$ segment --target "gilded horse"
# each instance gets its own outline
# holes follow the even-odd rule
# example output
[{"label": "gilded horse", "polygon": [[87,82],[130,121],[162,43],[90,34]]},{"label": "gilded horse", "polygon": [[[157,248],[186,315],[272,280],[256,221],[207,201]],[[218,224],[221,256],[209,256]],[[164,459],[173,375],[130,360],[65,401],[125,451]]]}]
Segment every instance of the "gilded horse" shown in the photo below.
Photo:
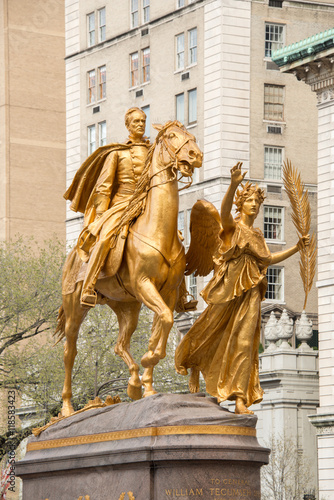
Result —
[{"label": "gilded horse", "polygon": [[[119,331],[115,352],[127,363],[130,373],[128,388],[128,395],[133,399],[139,399],[142,395],[142,385],[144,389],[143,397],[157,393],[153,387],[153,369],[158,362],[165,357],[167,340],[173,323],[173,314],[178,298],[179,288],[183,278],[186,265],[185,252],[178,233],[177,224],[179,207],[178,184],[178,172],[182,177],[191,179],[194,169],[201,166],[203,156],[197,144],[194,136],[187,132],[181,123],[174,121],[161,126],[156,126],[158,133],[149,153],[142,176],[146,175],[146,192],[139,196],[142,206],[141,213],[129,228],[121,263],[116,275],[110,277],[100,276],[95,287],[98,292],[98,303],[107,305],[116,313],[119,325]],[[76,344],[80,326],[88,311],[80,305],[82,282],[80,275],[81,262],[75,248],[69,255],[64,267],[63,278],[63,300],[58,319],[57,331],[60,337],[66,337],[64,348],[65,380],[62,395],[63,400],[62,415],[67,416],[74,412],[71,402],[72,392],[72,370],[76,354]],[[141,380],[139,376],[139,366],[132,357],[130,350],[130,339],[137,326],[140,310],[142,303],[154,312],[151,334],[147,351],[140,362],[145,369]],[[68,281],[72,281],[72,291],[68,293],[64,286]]]}]

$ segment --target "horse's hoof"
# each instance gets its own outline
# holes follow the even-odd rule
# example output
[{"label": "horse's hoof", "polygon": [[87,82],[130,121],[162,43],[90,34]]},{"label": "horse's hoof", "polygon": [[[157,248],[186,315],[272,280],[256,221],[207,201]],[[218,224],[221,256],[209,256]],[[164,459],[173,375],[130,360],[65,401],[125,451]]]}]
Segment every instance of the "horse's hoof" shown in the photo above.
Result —
[{"label": "horse's hoof", "polygon": [[139,386],[133,385],[129,383],[128,385],[127,392],[128,396],[133,400],[138,400],[142,398],[142,390],[141,385]]},{"label": "horse's hoof", "polygon": [[143,395],[144,399],[146,397],[152,396],[158,393],[156,392],[158,391],[153,390],[149,390],[151,391],[145,391]]},{"label": "horse's hoof", "polygon": [[160,358],[156,353],[152,351],[147,351],[149,352],[145,353],[141,360],[141,363],[144,368],[149,368],[156,365],[159,362]]},{"label": "horse's hoof", "polygon": [[67,417],[71,416],[74,412],[74,411],[73,407],[71,403],[66,403],[64,402],[60,413],[62,417]]}]

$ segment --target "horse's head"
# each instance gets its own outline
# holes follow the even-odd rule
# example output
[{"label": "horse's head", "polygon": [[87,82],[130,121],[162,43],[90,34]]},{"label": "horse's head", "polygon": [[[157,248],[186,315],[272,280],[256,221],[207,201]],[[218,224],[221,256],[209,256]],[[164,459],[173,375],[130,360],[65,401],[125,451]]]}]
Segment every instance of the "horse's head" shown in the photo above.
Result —
[{"label": "horse's head", "polygon": [[176,167],[184,177],[191,177],[195,168],[201,167],[203,158],[203,154],[196,143],[196,138],[186,130],[184,126],[179,121],[169,121],[164,126],[158,125],[153,125],[159,132],[155,141],[161,141],[162,146],[165,150],[172,162],[175,162]]}]

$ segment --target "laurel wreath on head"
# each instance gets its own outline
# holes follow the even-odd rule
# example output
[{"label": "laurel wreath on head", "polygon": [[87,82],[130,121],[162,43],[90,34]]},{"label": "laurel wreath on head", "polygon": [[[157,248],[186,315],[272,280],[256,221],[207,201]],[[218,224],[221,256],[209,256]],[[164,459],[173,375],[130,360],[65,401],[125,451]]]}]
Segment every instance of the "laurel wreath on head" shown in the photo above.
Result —
[{"label": "laurel wreath on head", "polygon": [[[289,198],[292,210],[292,220],[299,237],[304,236],[310,233],[311,219],[311,211],[307,189],[305,189],[305,185],[302,181],[299,173],[288,159],[283,165],[283,180],[285,189]],[[300,268],[300,274],[303,284],[305,295],[303,310],[305,310],[308,296],[314,279],[316,267],[316,238],[314,232],[311,237],[309,246],[305,246],[300,249],[300,260],[299,264]]]}]

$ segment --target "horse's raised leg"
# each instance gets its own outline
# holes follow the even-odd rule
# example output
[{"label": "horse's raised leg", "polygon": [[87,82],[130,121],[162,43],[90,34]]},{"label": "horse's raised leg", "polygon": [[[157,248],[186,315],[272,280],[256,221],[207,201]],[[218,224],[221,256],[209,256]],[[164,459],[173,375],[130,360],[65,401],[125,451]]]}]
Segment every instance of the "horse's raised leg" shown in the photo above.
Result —
[{"label": "horse's raised leg", "polygon": [[133,358],[130,352],[130,343],[131,337],[137,326],[141,304],[138,302],[131,302],[127,303],[114,301],[108,301],[107,303],[117,315],[119,326],[119,332],[117,342],[115,346],[115,353],[119,355],[125,362],[129,368],[130,374],[131,375],[128,384],[127,393],[130,398],[136,400],[140,399],[142,396],[142,384],[139,375],[139,367]]},{"label": "horse's raised leg", "polygon": [[78,284],[73,294],[63,295],[63,306],[65,317],[65,332],[66,340],[64,346],[64,354],[65,376],[64,384],[62,394],[63,404],[61,412],[62,416],[70,416],[74,411],[71,401],[72,395],[72,371],[77,351],[76,346],[79,329],[82,322],[88,310],[81,307],[80,302],[81,286]]},{"label": "horse's raised leg", "polygon": [[[143,396],[145,397],[156,393],[153,387],[153,370],[155,365],[166,356],[166,347],[169,334],[173,324],[173,311],[175,306],[177,295],[177,290],[173,290],[167,295],[164,302],[163,298],[156,289],[154,285],[150,282],[151,286],[147,286],[150,291],[149,298],[150,300],[144,303],[152,310],[155,311],[155,315],[152,327],[152,331],[147,352],[143,357],[141,362],[145,369],[142,379],[142,383],[144,388],[144,392]],[[153,299],[155,299],[155,303],[153,303]],[[154,294],[154,289],[157,293]]]}]

